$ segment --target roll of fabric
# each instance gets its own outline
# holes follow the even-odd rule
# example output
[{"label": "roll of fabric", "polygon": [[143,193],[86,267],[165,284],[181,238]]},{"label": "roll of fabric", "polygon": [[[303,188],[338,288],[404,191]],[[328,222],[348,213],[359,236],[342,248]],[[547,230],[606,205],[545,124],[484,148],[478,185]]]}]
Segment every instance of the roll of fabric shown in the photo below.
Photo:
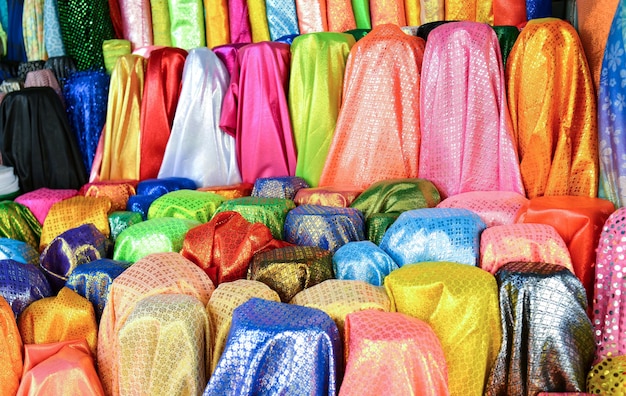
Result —
[{"label": "roll of fabric", "polygon": [[28,264],[38,265],[39,261],[39,252],[30,245],[25,242],[7,238],[0,238],[0,260],[13,260],[21,263]]},{"label": "roll of fabric", "polygon": [[265,41],[270,41],[270,34],[266,10],[266,5],[264,0],[247,0],[252,40],[255,43]]},{"label": "roll of fabric", "polygon": [[107,40],[104,40],[102,44],[102,48],[104,60],[104,65],[106,70],[109,75],[112,74],[117,62],[118,58],[125,55],[131,54],[131,42],[127,40],[123,39],[111,39]]},{"label": "roll of fabric", "polygon": [[221,196],[213,193],[193,190],[179,190],[164,195],[158,198],[152,203],[148,212],[148,219],[168,217],[194,220],[200,223],[206,223],[212,218],[214,213],[224,200]]},{"label": "roll of fabric", "polygon": [[206,33],[206,39],[207,47],[212,48],[230,43],[229,10],[227,0],[221,0],[217,2],[211,2],[208,0],[204,0],[205,21]]},{"label": "roll of fabric", "polygon": [[365,0],[352,0],[352,7],[354,15],[357,30],[358,29],[372,29],[372,26],[370,16],[370,12],[369,1]]},{"label": "roll of fabric", "polygon": [[444,0],[420,0],[420,19],[422,24],[426,24],[445,20],[445,5]]},{"label": "roll of fabric", "polygon": [[317,0],[313,1],[309,0],[295,0],[295,5],[297,13],[297,17],[298,27],[300,34],[304,34],[329,31],[327,17],[328,13],[327,10],[328,6],[326,1],[321,1]]},{"label": "roll of fabric", "polygon": [[367,239],[377,245],[380,245],[384,237],[384,235],[387,231],[399,217],[401,213],[395,212],[388,213],[376,213],[369,217],[366,221],[366,225]]},{"label": "roll of fabric", "polygon": [[530,22],[531,19],[537,19],[551,17],[552,15],[552,1],[548,0],[526,0],[526,10],[527,18]]},{"label": "roll of fabric", "polygon": [[6,56],[7,60],[12,61],[23,62],[27,61],[23,33],[23,20],[24,0],[8,0],[8,28],[7,26],[8,46]]},{"label": "roll of fabric", "polygon": [[118,0],[108,0],[108,3],[110,12],[110,16],[113,28],[115,34],[113,38],[123,38],[123,22],[120,8]]},{"label": "roll of fabric", "polygon": [[25,206],[31,211],[39,223],[43,225],[49,211],[53,204],[62,200],[76,196],[78,192],[76,190],[68,189],[55,189],[41,188],[21,195],[15,199],[15,202]]},{"label": "roll of fabric", "polygon": [[[289,35],[300,34],[298,23],[298,18],[295,0],[270,0],[266,2],[266,10],[269,30],[272,41],[276,41],[278,38]],[[232,38],[232,27],[231,29],[231,40]]]},{"label": "roll of fabric", "polygon": [[248,221],[252,223],[261,223],[266,225],[271,231],[274,238],[282,240],[284,236],[284,224],[288,212],[295,208],[295,204],[291,200],[272,198],[243,197],[226,201],[217,209],[216,214],[221,212],[234,211],[239,213]]},{"label": "roll of fabric", "polygon": [[49,283],[41,271],[35,266],[11,260],[0,260],[0,296],[4,298],[11,308],[15,316],[14,320],[29,306],[36,301],[51,296],[52,292]]},{"label": "roll of fabric", "polygon": [[144,220],[142,214],[137,212],[129,211],[117,211],[110,214],[108,218],[111,232],[110,237],[112,242],[115,243],[119,235],[127,228]]},{"label": "roll of fabric", "polygon": [[340,187],[317,187],[315,188],[301,188],[296,194],[294,201],[297,205],[306,205],[304,204],[337,207],[349,207],[352,203],[359,195],[362,191],[358,190],[344,189]]},{"label": "roll of fabric", "polygon": [[375,286],[383,286],[383,282],[385,277],[398,267],[392,258],[375,244],[369,241],[361,241],[359,242],[350,242],[340,247],[334,254],[332,259],[335,278],[343,280],[357,280],[366,282]]},{"label": "roll of fabric", "polygon": [[13,395],[17,392],[22,374],[23,363],[22,352],[23,345],[12,309],[4,298],[0,294],[0,352],[4,358],[0,363],[0,393],[9,395]]},{"label": "roll of fabric", "polygon": [[385,1],[375,0],[370,3],[370,9],[371,23],[373,28],[379,25],[386,24],[393,24],[399,26],[407,26],[406,20],[404,0]]},{"label": "roll of fabric", "polygon": [[452,21],[473,21],[493,25],[494,21],[493,0],[445,0],[445,20]]},{"label": "roll of fabric", "polygon": [[[228,17],[230,37],[230,43],[248,43],[252,42],[252,34],[248,6],[246,0],[232,0],[228,2]],[[268,14],[268,21],[269,19],[269,12]]]},{"label": "roll of fabric", "polygon": [[172,46],[188,50],[199,47],[204,47],[206,43],[204,20],[204,13],[202,0],[168,0],[168,6],[170,14],[171,42]]},{"label": "roll of fabric", "polygon": [[293,200],[296,194],[300,189],[309,187],[307,183],[300,177],[277,177],[273,178],[260,178],[255,181],[251,196],[263,198],[275,198]]},{"label": "roll of fabric", "polygon": [[6,30],[8,29],[9,23],[8,2],[8,0],[1,0],[0,3],[0,26],[1,24],[5,31]]},{"label": "roll of fabric", "polygon": [[528,20],[527,15],[527,8],[526,10],[527,0],[493,0],[493,26],[519,26],[523,24]]},{"label": "roll of fabric", "polygon": [[103,182],[92,182],[84,185],[79,192],[79,194],[89,197],[107,197],[111,202],[111,207],[110,211],[116,211],[125,210],[128,201],[130,197],[136,194],[135,183],[133,182],[119,181],[112,181],[110,182],[107,181]]},{"label": "roll of fabric", "polygon": [[42,231],[41,225],[27,207],[18,203],[10,201],[4,201],[0,203],[0,237],[9,238],[25,242],[32,246],[39,251],[39,242]]},{"label": "roll of fabric", "polygon": [[153,28],[150,0],[117,0],[120,8],[123,26],[123,38],[130,41],[133,49],[134,49],[154,44],[153,35]]},{"label": "roll of fabric", "polygon": [[357,26],[353,9],[353,4],[351,0],[329,0],[327,3],[327,9],[328,31],[331,32],[347,32],[349,30],[356,29]]},{"label": "roll of fabric", "polygon": [[517,27],[513,26],[493,26],[499,41],[501,54],[502,56],[504,68],[506,71],[506,66],[509,55],[519,35],[520,31]]},{"label": "roll of fabric", "polygon": [[24,43],[26,54],[29,61],[41,60],[45,61],[48,57],[44,40],[44,0],[25,0],[24,3],[23,18],[22,20]]},{"label": "roll of fabric", "polygon": [[500,192],[493,194],[477,191],[473,192],[462,193],[448,198],[440,202],[437,206],[439,208],[454,208],[467,209],[479,215],[481,219],[488,227],[513,224],[517,221],[518,215],[521,210],[525,211],[529,201],[527,198],[520,194],[512,192]]},{"label": "roll of fabric", "polygon": [[28,73],[32,71],[42,70],[46,62],[42,60],[35,60],[33,61],[19,62],[17,70],[17,75],[20,80],[25,81]]},{"label": "roll of fabric", "polygon": [[293,44],[293,40],[295,40],[298,36],[299,38],[299,34],[287,34],[289,35],[282,36],[278,38],[275,40],[274,41],[278,43],[282,43],[286,44],[290,46]]},{"label": "roll of fabric", "polygon": [[171,32],[169,4],[167,0],[150,0],[152,25],[153,41],[154,45],[171,47],[172,44],[170,30]]},{"label": "roll of fabric", "polygon": [[421,25],[421,4],[420,0],[405,0],[404,5],[405,14],[406,20],[406,26],[417,27]]},{"label": "roll of fabric", "polygon": [[246,197],[250,196],[254,187],[251,183],[240,183],[234,185],[226,186],[222,186],[206,187],[198,189],[201,191],[212,192],[223,197],[227,200],[238,198]]},{"label": "roll of fabric", "polygon": [[43,39],[47,53],[50,58],[64,56],[66,55],[65,44],[64,46],[59,20],[57,0],[44,0],[43,21],[44,26]]},{"label": "roll of fabric", "polygon": [[196,185],[194,181],[188,178],[176,177],[171,177],[169,178],[164,178],[143,180],[138,183],[136,190],[138,195],[144,195],[154,197],[155,199],[167,193],[183,189],[192,190],[196,189]]}]

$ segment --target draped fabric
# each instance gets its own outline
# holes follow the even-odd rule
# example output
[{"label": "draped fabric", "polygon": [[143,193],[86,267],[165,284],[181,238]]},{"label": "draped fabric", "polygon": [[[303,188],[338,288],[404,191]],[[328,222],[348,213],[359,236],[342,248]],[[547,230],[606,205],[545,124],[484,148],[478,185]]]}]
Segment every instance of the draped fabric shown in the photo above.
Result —
[{"label": "draped fabric", "polygon": [[[181,93],[170,136],[165,149],[158,177],[163,178],[176,176],[192,179],[198,187],[217,186],[241,183],[235,149],[235,139],[219,128],[219,118],[222,111],[222,103],[228,84],[227,70],[215,54],[207,48],[197,48],[190,51],[184,66]],[[149,113],[146,117],[153,118]]]},{"label": "draped fabric", "polygon": [[291,47],[292,56],[288,102],[297,152],[296,175],[303,178],[311,186],[317,186],[333,137],[341,103],[345,66],[350,51],[355,42],[351,35],[340,33],[318,33],[304,35],[295,39]]},{"label": "draped fabric", "polygon": [[225,199],[221,196],[213,193],[191,190],[179,190],[164,195],[156,199],[151,205],[148,212],[148,219],[163,217],[170,217],[194,220],[200,223],[207,223],[212,217],[216,210]]},{"label": "draped fabric", "polygon": [[182,84],[182,76],[187,52],[179,48],[163,48],[152,52],[147,62],[143,96],[141,107],[141,123],[140,127],[142,136],[140,140],[141,153],[140,158],[140,180],[156,178],[161,165],[176,111]]},{"label": "draped fabric", "polygon": [[276,41],[282,37],[292,35],[296,35],[300,33],[298,25],[298,19],[295,0],[266,0],[266,10],[270,35],[272,41]]},{"label": "draped fabric", "polygon": [[626,366],[626,356],[616,356],[612,358],[607,358],[594,365],[589,372],[587,379],[587,391],[591,394],[603,394],[609,396],[616,396],[622,393],[622,387],[626,379],[624,373]]},{"label": "draped fabric", "polygon": [[29,264],[38,265],[39,261],[39,252],[32,246],[25,242],[7,238],[0,238],[0,260],[13,260],[25,264]]},{"label": "draped fabric", "polygon": [[437,206],[439,208],[454,208],[467,209],[479,215],[481,219],[488,227],[514,224],[517,220],[518,214],[522,209],[525,211],[529,201],[526,197],[518,193],[510,192],[499,192],[496,194],[480,191],[475,191],[454,195],[440,202]]},{"label": "draped fabric", "polygon": [[0,362],[0,393],[4,395],[15,395],[18,389],[22,373],[23,362],[22,355],[22,342],[12,309],[4,298],[0,294],[0,355],[4,357]]},{"label": "draped fabric", "polygon": [[118,0],[121,12],[123,31],[123,38],[131,42],[133,50],[142,47],[153,44],[153,38],[152,21],[150,0]]},{"label": "draped fabric", "polygon": [[215,47],[212,50],[218,57],[222,62],[228,71],[228,75],[227,79],[230,84],[230,82],[232,77],[235,72],[239,73],[240,64],[239,63],[239,50],[248,43],[237,43],[235,44],[228,44]]},{"label": "draped fabric", "polygon": [[342,103],[330,149],[319,182],[320,186],[332,186],[353,187],[363,190],[376,181],[395,178],[417,177],[420,142],[419,100],[420,94],[420,75],[424,43],[422,39],[406,35],[395,25],[380,25],[355,44],[348,59],[345,72]]},{"label": "draped fabric", "polygon": [[521,31],[515,26],[492,26],[495,31],[500,45],[500,50],[503,60],[504,70],[506,70],[506,66],[509,55]]},{"label": "draped fabric", "polygon": [[194,181],[190,179],[182,177],[169,177],[165,178],[143,180],[138,183],[136,190],[138,195],[145,195],[157,198],[170,192],[184,189],[193,190],[197,187]]},{"label": "draped fabric", "polygon": [[35,266],[11,260],[0,260],[0,294],[9,305],[13,311],[16,319],[29,305],[36,301],[51,296],[52,292],[49,283],[41,271]]},{"label": "draped fabric", "polygon": [[493,0],[493,18],[494,16],[493,25],[496,26],[504,26],[508,25],[513,26],[519,26],[527,21],[526,0]]},{"label": "draped fabric", "polygon": [[234,211],[239,213],[248,221],[252,223],[261,223],[266,225],[271,231],[274,238],[282,240],[284,235],[284,224],[288,212],[295,208],[295,204],[291,200],[272,198],[243,197],[226,201],[217,209],[216,213],[230,211]]},{"label": "draped fabric", "polygon": [[46,86],[52,88],[57,94],[61,100],[63,106],[65,109],[65,102],[62,90],[55,76],[53,71],[48,69],[37,70],[28,72],[24,84],[24,88],[33,87],[44,87]]},{"label": "draped fabric", "polygon": [[270,41],[270,35],[268,21],[267,17],[265,0],[247,0],[252,40],[255,43],[265,41]]},{"label": "draped fabric", "polygon": [[494,23],[494,19],[493,0],[445,0],[445,20],[452,21],[473,21],[493,25]]},{"label": "draped fabric", "polygon": [[111,202],[111,207],[109,212],[124,210],[130,197],[136,194],[135,183],[118,180],[118,181],[110,181],[86,183],[80,190],[79,194],[88,197],[101,197],[108,198]]},{"label": "draped fabric", "polygon": [[99,352],[97,356],[99,373],[106,394],[118,395],[120,391],[119,386],[119,360],[120,346],[118,340],[119,331],[125,324],[138,302],[144,298],[161,294],[180,294],[192,296],[206,306],[215,287],[203,271],[191,262],[185,259],[177,253],[161,253],[150,255],[135,263],[114,280],[109,293],[109,297],[100,322],[98,337]]},{"label": "draped fabric", "polygon": [[46,60],[48,57],[44,41],[44,0],[24,0],[24,6],[22,24],[23,29],[24,45],[28,61]]},{"label": "draped fabric", "polygon": [[623,91],[626,86],[626,39],[626,28],[622,22],[626,16],[626,2],[620,1],[619,7],[610,30],[603,60],[601,64],[601,74],[598,97],[598,104],[599,108],[598,119],[600,154],[600,177],[599,196],[607,199],[614,203],[616,207],[623,207],[626,203],[626,171],[624,171],[626,151],[623,144],[621,133],[626,130],[626,98]]},{"label": "draped fabric", "polygon": [[391,273],[385,280],[385,286],[393,306],[399,312],[424,321],[429,324],[439,339],[445,356],[448,369],[448,387],[451,395],[483,395],[483,390],[500,348],[502,332],[500,325],[497,283],[492,275],[476,267],[447,262],[431,262],[405,266]]},{"label": "draped fabric", "polygon": [[371,241],[361,241],[359,242],[350,242],[337,249],[332,258],[335,277],[341,280],[357,280],[366,282],[375,286],[382,286],[385,277],[398,267],[394,260],[384,251]]},{"label": "draped fabric", "polygon": [[152,25],[153,45],[171,47],[172,43],[170,32],[171,31],[169,6],[167,0],[150,0],[150,6]]},{"label": "draped fabric", "polygon": [[304,204],[338,207],[349,207],[352,203],[359,195],[361,191],[348,188],[334,187],[331,186],[327,187],[303,188],[296,193],[294,200],[296,205],[306,205]]},{"label": "draped fabric", "polygon": [[592,80],[581,44],[573,27],[562,20],[549,18],[530,21],[520,35],[508,59],[507,66],[507,89],[514,134],[518,147],[521,175],[528,198],[546,195],[572,195],[593,197],[597,195],[598,173],[598,139],[595,103]]},{"label": "draped fabric", "polygon": [[348,30],[356,29],[356,23],[351,0],[327,0],[327,9],[328,31],[333,32],[343,32],[347,33]]},{"label": "draped fabric", "polygon": [[265,198],[275,198],[293,200],[300,189],[309,187],[307,183],[300,177],[277,177],[273,178],[258,178],[254,183],[253,189],[250,196]]},{"label": "draped fabric", "polygon": [[212,48],[221,45],[227,44],[231,42],[230,37],[229,16],[228,1],[224,0],[214,1],[204,0],[206,39],[207,47]]},{"label": "draped fabric", "polygon": [[49,211],[53,204],[62,200],[73,197],[77,195],[77,191],[72,189],[56,189],[41,188],[21,195],[14,200],[15,202],[28,208],[35,217],[39,223],[43,225]]},{"label": "draped fabric", "polygon": [[25,242],[37,249],[39,248],[39,242],[42,231],[42,226],[33,215],[31,211],[24,205],[10,201],[2,201],[0,204],[0,237],[13,239]]},{"label": "draped fabric", "polygon": [[249,19],[249,12],[246,0],[232,0],[228,2],[228,8],[230,39],[230,43],[248,43],[252,42],[252,34]]},{"label": "draped fabric", "polygon": [[130,41],[123,39],[112,39],[103,41],[102,46],[103,55],[105,68],[108,74],[112,74],[114,68],[115,68],[117,61],[121,56],[131,54],[131,45]]},{"label": "draped fabric", "polygon": [[225,186],[205,187],[198,190],[203,191],[212,192],[216,194],[221,196],[227,200],[238,198],[246,197],[250,196],[254,186],[249,183],[241,183],[233,185]]},{"label": "draped fabric", "polygon": [[204,12],[202,0],[168,0],[168,6],[170,14],[171,46],[184,49],[188,51],[194,48],[206,46],[206,38],[204,22]]},{"label": "draped fabric", "polygon": [[329,30],[328,26],[327,11],[328,5],[326,0],[294,0],[297,13],[297,20],[299,33],[303,35],[306,34],[320,32],[328,32]]},{"label": "draped fabric", "polygon": [[584,288],[571,272],[559,266],[543,263],[511,262],[499,270],[496,275],[499,289],[502,330],[502,345],[486,388],[486,395],[535,395],[541,391],[585,391],[586,375],[594,354],[593,328],[586,312],[587,306]]},{"label": "draped fabric", "polygon": [[229,134],[235,137],[237,158],[243,182],[252,183],[259,177],[291,176],[295,175],[296,159],[296,152],[288,109],[287,92],[290,64],[290,53],[288,44],[269,42],[260,42],[243,47],[239,52],[240,70],[232,75],[230,87],[224,99],[220,122],[220,127]]},{"label": "draped fabric", "polygon": [[383,1],[379,0],[374,1],[370,2],[370,14],[372,27],[384,24],[393,24],[399,26],[407,26],[406,20],[404,0]]},{"label": "draped fabric", "polygon": [[504,75],[497,36],[490,26],[473,22],[451,22],[438,27],[429,35],[424,56],[424,67],[422,71],[421,101],[422,139],[419,162],[419,176],[433,182],[443,198],[470,191],[511,191],[524,194],[516,148],[507,105]]},{"label": "draped fabric", "polygon": [[17,67],[17,76],[20,82],[24,82],[28,73],[34,71],[40,70],[44,68],[45,61],[41,60],[36,60],[32,61],[23,62],[19,63]]},{"label": "draped fabric", "polygon": [[123,22],[120,9],[118,0],[108,0],[108,6],[109,4],[111,22],[113,27],[114,33],[113,38],[122,38],[124,33],[123,28]]}]

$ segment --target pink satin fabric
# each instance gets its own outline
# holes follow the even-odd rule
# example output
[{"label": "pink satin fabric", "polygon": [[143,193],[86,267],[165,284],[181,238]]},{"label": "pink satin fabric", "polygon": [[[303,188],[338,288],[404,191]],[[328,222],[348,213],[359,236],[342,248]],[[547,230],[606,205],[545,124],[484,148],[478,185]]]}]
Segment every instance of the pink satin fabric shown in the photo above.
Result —
[{"label": "pink satin fabric", "polygon": [[513,224],[516,222],[520,209],[528,204],[528,199],[522,195],[514,192],[501,191],[496,193],[492,192],[474,191],[459,194],[449,197],[438,204],[437,208],[454,208],[467,209],[477,214],[486,225],[488,227]]},{"label": "pink satin fabric", "polygon": [[215,47],[212,50],[224,64],[231,78],[236,72],[238,77],[239,73],[240,66],[239,61],[239,50],[248,43],[238,43],[236,44],[228,44]]},{"label": "pink satin fabric", "polygon": [[269,177],[295,176],[296,153],[287,100],[287,92],[290,64],[290,50],[287,44],[275,42],[261,42],[248,45],[240,49],[239,54],[240,70],[231,76],[231,84],[223,103],[220,127],[225,131],[235,137],[238,162],[243,182],[254,183],[258,178]]},{"label": "pink satin fabric", "polygon": [[19,203],[29,208],[38,221],[43,225],[46,217],[50,209],[55,203],[78,195],[78,191],[70,189],[55,189],[41,188],[19,196],[15,200],[15,202]]},{"label": "pink satin fabric", "polygon": [[327,8],[327,0],[295,0],[297,13],[298,25],[300,34],[303,34],[328,31]]},{"label": "pink satin fabric", "polygon": [[152,22],[150,0],[118,0],[121,12],[123,32],[123,38],[130,41],[133,49],[153,44],[153,39]]},{"label": "pink satin fabric", "polygon": [[228,3],[228,11],[230,35],[230,39],[231,43],[252,43],[252,32],[249,20],[249,12],[246,0],[230,0]]},{"label": "pink satin fabric", "polygon": [[424,67],[422,71],[421,121],[422,125],[422,139],[419,164],[419,176],[433,182],[443,198],[470,191],[509,191],[524,194],[516,148],[512,133],[512,126],[507,106],[504,73],[498,40],[492,28],[485,24],[473,22],[450,22],[437,28],[430,33],[424,56]]}]

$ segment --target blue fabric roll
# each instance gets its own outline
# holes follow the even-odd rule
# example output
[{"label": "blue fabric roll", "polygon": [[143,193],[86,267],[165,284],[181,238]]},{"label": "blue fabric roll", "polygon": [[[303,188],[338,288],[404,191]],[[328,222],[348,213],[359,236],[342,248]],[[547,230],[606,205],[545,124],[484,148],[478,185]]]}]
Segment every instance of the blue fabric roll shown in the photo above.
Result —
[{"label": "blue fabric roll", "polygon": [[65,48],[63,43],[61,29],[58,16],[57,0],[44,0],[44,39],[45,47],[49,57],[57,57],[66,55]]},{"label": "blue fabric roll", "polygon": [[351,280],[360,280],[371,284],[375,286],[383,286],[384,278],[394,270],[399,267],[388,254],[371,241],[360,241],[347,243],[336,251],[332,258],[334,271],[336,279]]},{"label": "blue fabric roll", "polygon": [[151,205],[159,196],[145,195],[134,195],[130,196],[127,202],[127,211],[135,212],[141,214],[143,221],[147,220],[148,211]]},{"label": "blue fabric roll", "polygon": [[50,286],[45,276],[35,265],[25,264],[12,260],[0,260],[0,294],[8,303],[11,307],[16,317],[29,305],[33,302],[52,295]]},{"label": "blue fabric roll", "polygon": [[13,260],[21,263],[37,265],[39,261],[39,254],[32,246],[25,242],[7,238],[0,238],[0,260]]},{"label": "blue fabric roll", "polygon": [[299,177],[277,177],[273,178],[260,178],[255,181],[251,196],[265,198],[276,198],[294,200],[296,194],[300,189],[309,187],[305,180]]},{"label": "blue fabric roll", "polygon": [[193,190],[197,189],[195,182],[191,179],[179,177],[167,177],[169,178],[153,179],[144,180],[138,183],[136,191],[137,191],[137,195],[146,195],[154,197],[155,199],[167,193],[183,189],[188,189]]},{"label": "blue fabric roll", "polygon": [[275,41],[284,36],[293,35],[299,35],[299,31],[295,0],[266,0],[266,11],[270,36],[272,41]]},{"label": "blue fabric roll", "polygon": [[9,18],[8,23],[8,27],[6,31],[7,35],[7,52],[6,59],[10,61],[25,62],[27,61],[24,42],[22,23],[23,10],[24,4],[24,0],[8,0],[8,12]]},{"label": "blue fabric roll", "polygon": [[527,19],[529,20],[533,19],[551,17],[552,15],[552,0],[526,0]]}]

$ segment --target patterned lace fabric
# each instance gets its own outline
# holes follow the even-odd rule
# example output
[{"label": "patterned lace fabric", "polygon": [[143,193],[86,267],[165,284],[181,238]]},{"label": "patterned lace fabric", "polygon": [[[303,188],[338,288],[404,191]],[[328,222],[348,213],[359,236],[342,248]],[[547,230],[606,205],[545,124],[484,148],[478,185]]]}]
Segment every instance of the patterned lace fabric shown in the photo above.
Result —
[{"label": "patterned lace fabric", "polygon": [[487,227],[499,225],[507,225],[515,223],[519,212],[529,201],[526,197],[518,193],[505,191],[497,192],[474,191],[455,195],[440,202],[436,207],[443,208],[458,208],[467,209],[479,215]]}]

